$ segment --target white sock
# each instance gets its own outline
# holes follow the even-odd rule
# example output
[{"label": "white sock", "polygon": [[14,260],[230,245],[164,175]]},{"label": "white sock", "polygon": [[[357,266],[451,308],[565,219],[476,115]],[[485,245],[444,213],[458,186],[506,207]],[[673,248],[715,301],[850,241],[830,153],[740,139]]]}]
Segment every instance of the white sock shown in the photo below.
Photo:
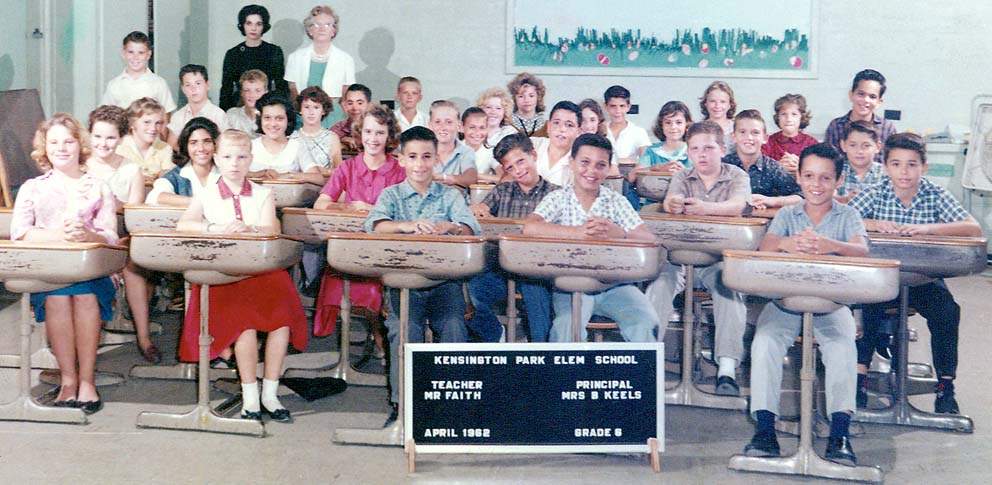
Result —
[{"label": "white sock", "polygon": [[278,399],[277,392],[279,384],[279,380],[271,380],[263,379],[262,383],[261,402],[267,410],[274,411],[285,408],[283,407]]},{"label": "white sock", "polygon": [[242,409],[243,412],[260,412],[259,401],[259,390],[257,382],[245,383],[241,383],[242,391],[242,398],[243,402]]},{"label": "white sock", "polygon": [[727,376],[736,379],[736,374],[737,360],[733,358],[727,357],[719,357],[718,360],[719,369],[718,370],[718,376]]}]

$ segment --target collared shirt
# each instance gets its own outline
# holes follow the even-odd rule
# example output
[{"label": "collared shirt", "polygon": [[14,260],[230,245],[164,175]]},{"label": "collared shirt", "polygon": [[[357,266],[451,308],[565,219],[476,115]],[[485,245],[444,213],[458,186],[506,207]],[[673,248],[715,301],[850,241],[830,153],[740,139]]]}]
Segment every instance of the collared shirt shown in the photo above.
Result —
[{"label": "collared shirt", "polygon": [[836,194],[842,196],[846,196],[855,191],[861,191],[867,187],[874,185],[888,178],[887,174],[885,173],[883,165],[877,162],[872,162],[864,178],[859,181],[854,170],[851,166],[849,162],[845,161],[844,167],[842,172],[844,179],[843,184],[837,189]]},{"label": "collared shirt", "polygon": [[649,146],[651,143],[647,131],[631,122],[629,120],[626,125],[615,138],[611,129],[607,129],[606,137],[612,143],[613,149],[612,163],[616,164],[619,159],[638,157],[638,149]]},{"label": "collared shirt", "polygon": [[229,128],[243,131],[249,135],[252,139],[258,138],[263,135],[257,132],[257,125],[255,120],[249,118],[244,107],[235,107],[227,110],[226,114]]},{"label": "collared shirt", "polygon": [[66,219],[79,220],[88,229],[103,237],[107,243],[114,244],[118,242],[116,209],[113,192],[105,182],[89,174],[83,174],[80,178],[75,180],[56,174],[54,170],[50,170],[43,175],[27,180],[18,191],[10,226],[10,240],[21,240],[31,228],[62,230]]},{"label": "collared shirt", "polygon": [[783,207],[778,211],[768,227],[768,233],[781,237],[790,237],[810,228],[822,236],[839,241],[846,242],[854,237],[867,235],[866,229],[862,219],[856,209],[833,200],[831,209],[818,224],[814,224],[805,211],[805,200],[799,204]]},{"label": "collared shirt", "polygon": [[475,234],[481,234],[481,228],[477,220],[469,210],[461,193],[456,189],[432,181],[423,197],[406,180],[396,185],[388,187],[381,192],[377,201],[364,223],[365,232],[373,232],[376,223],[383,220],[400,221],[428,220],[434,222],[450,222],[468,225]]},{"label": "collared shirt", "polygon": [[[209,224],[226,224],[238,219],[248,225],[259,225],[263,218],[262,210],[268,199],[270,207],[275,207],[272,203],[273,196],[270,188],[245,180],[248,190],[243,186],[240,193],[235,197],[222,179],[218,178],[217,182],[208,185],[203,192],[196,196],[201,199],[203,205],[204,217]],[[225,199],[224,194],[229,194]]]},{"label": "collared shirt", "polygon": [[[355,62],[351,56],[332,44],[326,54],[327,58],[325,70],[321,78],[320,87],[332,98],[342,98],[342,86],[355,84]],[[311,62],[314,51],[312,43],[299,48],[287,57],[285,73],[285,81],[294,83],[298,92],[307,87],[310,76]]]},{"label": "collared shirt", "polygon": [[890,179],[887,178],[880,183],[866,188],[855,196],[848,204],[860,212],[861,216],[866,219],[890,221],[900,224],[928,224],[958,222],[966,219],[971,216],[948,191],[924,178],[920,178],[920,186],[909,207],[905,207],[895,193]]},{"label": "collared shirt", "polygon": [[546,124],[546,120],[543,113],[536,113],[533,118],[525,118],[521,116],[516,112],[513,112],[511,118],[512,126],[522,133],[530,137],[541,136],[547,137],[546,130],[543,131],[544,135],[541,135],[542,131]]},{"label": "collared shirt", "polygon": [[601,186],[598,195],[590,207],[588,213],[582,206],[574,190],[574,186],[569,186],[546,195],[534,211],[548,223],[569,226],[579,226],[585,224],[590,216],[603,217],[620,226],[626,231],[630,231],[641,225],[643,221],[625,197],[606,186]]},{"label": "collared shirt", "polygon": [[398,109],[394,110],[394,114],[399,124],[400,130],[401,133],[411,127],[418,126],[426,127],[428,122],[428,115],[418,109],[412,121],[407,121],[406,117],[402,114],[401,110]]},{"label": "collared shirt", "polygon": [[[752,194],[758,194],[771,197],[794,195],[801,195],[801,190],[794,177],[776,161],[764,155],[760,155],[757,161],[747,169],[750,180]],[[743,164],[736,152],[727,155],[722,159],[723,163],[733,165],[743,169]]]},{"label": "collared shirt", "polygon": [[[220,175],[215,166],[211,165],[211,170],[207,177],[205,184],[201,184],[199,179],[194,170],[191,163],[188,163],[179,170],[179,176],[189,180],[193,198],[198,195],[209,185],[215,184]],[[176,194],[176,189],[170,181],[165,178],[159,177],[153,183],[153,187],[146,197],[145,203],[152,205],[159,205],[158,197],[163,193],[172,194]]]},{"label": "collared shirt", "polygon": [[[850,118],[851,110],[848,113],[831,121],[828,126],[825,133],[824,142],[834,146],[838,151],[842,151],[843,135],[844,131],[851,122]],[[872,123],[879,136],[880,143],[884,145],[888,137],[896,133],[896,126],[890,121],[873,114]],[[883,163],[882,153],[880,150],[875,159],[876,162]]]},{"label": "collared shirt", "polygon": [[301,147],[298,153],[299,164],[302,171],[307,171],[310,167],[327,168],[333,168],[332,163],[332,159],[335,155],[333,146],[337,145],[337,150],[340,151],[340,144],[335,134],[327,129],[322,129],[316,134],[312,136],[302,132],[302,129],[297,129],[289,138],[297,140],[301,143]]},{"label": "collared shirt", "polygon": [[751,187],[748,174],[738,167],[733,165],[721,163],[721,171],[715,183],[707,190],[696,168],[677,171],[672,176],[666,197],[678,195],[684,198],[695,198],[709,202],[721,202],[733,199],[743,198],[750,203],[751,197]]},{"label": "collared shirt", "polygon": [[687,144],[683,143],[679,148],[671,152],[667,151],[663,148],[664,142],[659,142],[648,147],[638,161],[638,166],[652,166],[677,161],[687,168],[691,167],[691,163],[688,158],[687,151]]},{"label": "collared shirt", "polygon": [[298,139],[289,139],[283,150],[276,154],[273,154],[266,149],[260,137],[251,141],[252,161],[249,170],[253,172],[270,169],[282,173],[295,173],[302,172],[298,156],[302,145]]},{"label": "collared shirt", "polygon": [[329,130],[340,138],[347,137],[352,137],[352,122],[349,117],[342,120],[334,124]]},{"label": "collared shirt", "polygon": [[572,184],[573,179],[569,164],[570,155],[567,153],[552,166],[549,156],[549,151],[551,143],[549,138],[533,137],[531,139],[537,155],[536,162],[536,167],[539,175],[551,183],[563,187]]},{"label": "collared shirt", "polygon": [[512,218],[525,218],[531,214],[546,195],[561,188],[539,177],[538,183],[528,192],[524,192],[517,182],[513,181],[500,183],[489,193],[482,202],[490,208],[490,215],[495,217]]},{"label": "collared shirt", "polygon": [[468,146],[459,140],[455,140],[455,147],[448,159],[440,164],[435,164],[433,171],[436,173],[442,173],[450,175],[459,175],[470,169],[475,169],[475,152]]},{"label": "collared shirt", "polygon": [[165,80],[148,69],[136,77],[129,76],[126,71],[109,81],[100,104],[114,105],[127,109],[132,102],[142,97],[151,97],[161,104],[165,112],[173,112],[177,107],[170,90]]},{"label": "collared shirt", "polygon": [[104,180],[108,185],[114,195],[120,202],[127,203],[129,199],[130,190],[134,177],[140,176],[140,167],[135,163],[129,160],[125,159],[121,163],[116,170],[108,174]]},{"label": "collared shirt", "polygon": [[371,204],[375,204],[384,189],[404,181],[406,177],[405,171],[399,164],[396,158],[388,154],[384,165],[375,170],[370,170],[364,161],[364,152],[354,157],[343,161],[334,171],[320,193],[328,196],[333,201],[337,201],[343,192],[345,196],[345,203],[359,201]]},{"label": "collared shirt", "polygon": [[217,125],[220,132],[225,131],[229,126],[226,113],[217,106],[207,100],[198,113],[194,116],[191,106],[188,104],[172,113],[168,126],[169,130],[178,136],[187,123],[195,117],[204,117],[212,121]]},{"label": "collared shirt", "polygon": [[794,137],[788,137],[781,131],[771,135],[768,140],[762,147],[762,154],[776,160],[780,160],[787,153],[799,156],[803,149],[809,146],[815,145],[819,142],[813,137],[804,133],[800,132]]},{"label": "collared shirt", "polygon": [[116,153],[127,159],[136,163],[140,166],[143,176],[148,177],[157,177],[161,172],[169,170],[175,167],[172,157],[173,152],[171,146],[161,140],[156,138],[149,149],[144,153],[141,152],[133,136],[126,135],[116,149]]}]

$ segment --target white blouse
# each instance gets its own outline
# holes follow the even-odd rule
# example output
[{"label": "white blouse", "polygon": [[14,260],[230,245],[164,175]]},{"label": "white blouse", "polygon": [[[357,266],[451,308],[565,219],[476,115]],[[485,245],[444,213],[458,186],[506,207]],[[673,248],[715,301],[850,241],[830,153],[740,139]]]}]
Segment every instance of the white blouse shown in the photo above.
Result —
[{"label": "white blouse", "polygon": [[272,154],[263,146],[261,138],[256,138],[251,142],[252,152],[252,163],[249,170],[253,172],[270,169],[283,173],[302,172],[298,157],[301,146],[299,139],[289,139],[287,144],[281,152],[277,154]]},{"label": "white blouse", "polygon": [[247,225],[260,225],[262,216],[262,209],[267,199],[271,204],[273,195],[269,188],[250,182],[251,195],[240,195],[236,192],[232,198],[226,199],[221,198],[219,185],[222,181],[218,180],[218,183],[209,184],[199,196],[203,204],[204,217],[209,224],[227,224],[237,219],[235,208],[235,197],[240,205],[243,222]]}]

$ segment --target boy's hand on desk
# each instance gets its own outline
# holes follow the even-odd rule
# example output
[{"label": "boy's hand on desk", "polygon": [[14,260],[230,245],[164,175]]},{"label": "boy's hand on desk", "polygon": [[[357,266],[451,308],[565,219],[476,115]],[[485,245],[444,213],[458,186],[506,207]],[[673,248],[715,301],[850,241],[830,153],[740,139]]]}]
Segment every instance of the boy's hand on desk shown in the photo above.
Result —
[{"label": "boy's hand on desk", "polygon": [[691,215],[705,215],[707,212],[706,202],[696,198],[686,198],[683,202],[683,213]]},{"label": "boy's hand on desk", "polygon": [[816,255],[834,253],[831,239],[823,237],[811,228],[808,227],[794,237],[798,251],[807,254],[811,254]]},{"label": "boy's hand on desk", "polygon": [[684,167],[680,162],[676,161],[672,161],[666,163],[654,165],[650,167],[651,171],[665,172],[676,171],[683,169]]},{"label": "boy's hand on desk", "polygon": [[771,198],[760,194],[752,194],[752,199],[751,204],[755,209],[762,210],[772,207],[769,203]]},{"label": "boy's hand on desk", "polygon": [[469,206],[470,210],[475,217],[491,217],[490,208],[485,204],[473,204]]},{"label": "boy's hand on desk", "polygon": [[873,223],[873,229],[878,232],[882,233],[893,234],[901,234],[901,225],[891,221],[877,220]]},{"label": "boy's hand on desk", "polygon": [[596,216],[591,216],[583,226],[585,237],[599,239],[618,238],[623,238],[623,229],[616,224],[605,218]]},{"label": "boy's hand on desk", "polygon": [[236,233],[251,232],[250,228],[242,221],[235,220],[223,226],[221,232],[226,233]]},{"label": "boy's hand on desk", "polygon": [[423,234],[438,234],[442,233],[441,226],[444,224],[452,224],[450,223],[441,223],[424,220],[417,220],[404,223],[399,226],[400,231],[404,233]]},{"label": "boy's hand on desk", "polygon": [[924,235],[930,233],[930,226],[925,224],[904,224],[898,226],[899,234],[904,235]]},{"label": "boy's hand on desk", "polygon": [[681,214],[685,212],[685,199],[680,196],[676,195],[665,199],[663,206],[664,206],[665,211],[674,214]]}]

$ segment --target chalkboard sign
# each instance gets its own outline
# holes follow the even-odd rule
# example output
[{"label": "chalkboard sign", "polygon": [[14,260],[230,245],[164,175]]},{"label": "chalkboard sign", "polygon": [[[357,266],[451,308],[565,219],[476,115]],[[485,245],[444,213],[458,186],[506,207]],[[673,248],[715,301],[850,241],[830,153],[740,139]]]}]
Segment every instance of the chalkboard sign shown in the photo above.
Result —
[{"label": "chalkboard sign", "polygon": [[659,343],[551,343],[545,344],[406,344],[405,441],[413,440],[417,452],[453,453],[472,452],[513,453],[549,452],[554,453],[587,452],[648,452],[648,439],[655,438],[663,444],[664,386],[663,345]]}]

